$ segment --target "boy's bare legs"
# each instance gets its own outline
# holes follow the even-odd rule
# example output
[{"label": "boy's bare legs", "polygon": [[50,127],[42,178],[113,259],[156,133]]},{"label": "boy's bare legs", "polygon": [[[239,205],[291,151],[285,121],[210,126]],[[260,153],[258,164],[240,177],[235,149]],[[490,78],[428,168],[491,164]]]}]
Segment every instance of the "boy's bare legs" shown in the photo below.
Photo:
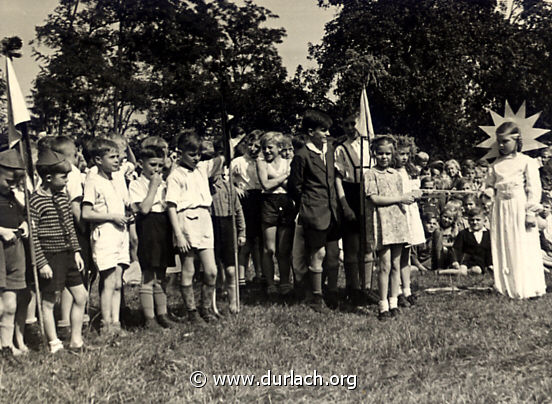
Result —
[{"label": "boy's bare legs", "polygon": [[122,268],[118,266],[100,272],[100,304],[103,322],[104,325],[108,327],[119,324],[119,314],[121,298],[122,276]]},{"label": "boy's bare legs", "polygon": [[235,278],[236,274],[235,267],[233,266],[229,266],[225,268],[226,274],[226,287],[228,295],[229,303],[229,310],[232,314],[237,312],[237,298]]},{"label": "boy's bare legs", "polygon": [[50,352],[54,353],[58,351],[63,348],[63,345],[57,336],[56,330],[56,326],[53,312],[56,299],[56,292],[46,292],[42,294],[42,306],[43,314],[44,330],[48,341],[50,346]]},{"label": "boy's bare legs", "polygon": [[61,292],[60,311],[60,319],[58,322],[58,327],[70,327],[70,315],[73,304],[73,297],[71,293],[67,287]]},{"label": "boy's bare legs", "polygon": [[216,319],[212,311],[212,300],[216,282],[217,268],[213,248],[203,249],[197,251],[204,271],[203,286],[202,284],[200,313],[203,319],[207,322],[209,322]]},{"label": "boy's bare legs", "polygon": [[83,346],[82,330],[85,308],[88,296],[88,294],[83,284],[82,284],[68,288],[72,296],[73,304],[70,313],[71,338],[69,347],[76,348]]},{"label": "boy's bare legs", "polygon": [[17,305],[17,291],[9,290],[5,290],[2,295],[4,310],[0,324],[1,328],[0,333],[2,348],[9,348],[14,355],[20,354],[20,352],[13,344],[15,316]]},{"label": "boy's bare legs", "polygon": [[123,283],[122,279],[123,271],[121,267],[117,266],[114,273],[114,285],[112,301],[111,309],[112,311],[112,320],[113,324],[120,326],[120,313],[122,297],[122,291]]},{"label": "boy's bare legs", "polygon": [[263,273],[266,279],[267,285],[267,291],[270,296],[276,293],[276,289],[274,283],[274,257],[276,252],[276,248],[277,226],[267,226],[263,224],[263,242],[264,240],[262,259],[262,265]]},{"label": "boy's bare legs", "polygon": [[390,310],[397,309],[398,305],[397,299],[400,292],[400,284],[401,280],[400,273],[400,263],[403,246],[402,244],[395,245],[395,244],[390,247],[391,257],[390,285],[390,289],[389,306]]},{"label": "boy's bare legs", "polygon": [[26,289],[18,291],[17,296],[17,307],[15,317],[15,340],[17,348],[23,352],[28,352],[28,348],[24,341],[24,335],[25,327],[27,316],[27,310],[29,303],[31,299],[31,294],[29,289]]},{"label": "boy's bare legs", "polygon": [[379,290],[379,312],[382,313],[389,311],[388,293],[389,289],[391,266],[391,249],[389,246],[385,246],[378,252],[379,268],[378,282]]}]

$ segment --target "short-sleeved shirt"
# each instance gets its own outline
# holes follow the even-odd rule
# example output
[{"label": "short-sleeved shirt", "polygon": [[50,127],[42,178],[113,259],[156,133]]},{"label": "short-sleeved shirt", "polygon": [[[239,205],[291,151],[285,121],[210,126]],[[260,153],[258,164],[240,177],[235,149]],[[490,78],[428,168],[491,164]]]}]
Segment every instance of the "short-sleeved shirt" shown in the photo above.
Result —
[{"label": "short-sleeved shirt", "polygon": [[82,198],[83,194],[83,181],[81,173],[79,169],[73,165],[71,167],[71,171],[68,173],[66,189],[66,193],[70,202],[73,202],[74,200]]},{"label": "short-sleeved shirt", "polygon": [[363,162],[364,164],[361,164],[361,159],[360,136],[353,140],[348,139],[336,147],[335,154],[335,165],[336,169],[339,173],[344,181],[354,183],[360,183],[360,166],[364,166],[363,174],[370,166],[370,150],[368,141],[365,139],[363,142]]},{"label": "short-sleeved shirt", "polygon": [[256,160],[247,155],[243,155],[232,160],[231,167],[234,181],[239,188],[243,190],[260,190],[261,186],[259,180],[256,165]]},{"label": "short-sleeved shirt", "polygon": [[128,191],[123,180],[123,183],[114,176],[111,180],[105,178],[91,171],[85,180],[84,187],[83,203],[88,203],[93,205],[93,210],[99,213],[125,214],[125,209],[128,204]]},{"label": "short-sleeved shirt", "polygon": [[222,166],[223,160],[219,157],[199,162],[193,171],[180,165],[172,171],[167,179],[166,203],[173,203],[176,207],[177,211],[200,207],[209,208],[212,203],[212,198],[209,186],[209,178],[219,171]]},{"label": "short-sleeved shirt", "polygon": [[[131,181],[129,187],[130,203],[138,205],[142,203],[146,197],[148,193],[150,182],[151,181],[142,174],[138,179]],[[157,213],[161,213],[165,211],[166,205],[165,198],[167,189],[166,182],[162,180],[162,182],[157,189],[151,210],[151,212]]]}]

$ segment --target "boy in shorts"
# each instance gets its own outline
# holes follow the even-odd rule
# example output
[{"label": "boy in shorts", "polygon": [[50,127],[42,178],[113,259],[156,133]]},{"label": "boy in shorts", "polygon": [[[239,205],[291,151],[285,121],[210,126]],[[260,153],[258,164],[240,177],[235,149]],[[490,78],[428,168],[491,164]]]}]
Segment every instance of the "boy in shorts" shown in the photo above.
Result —
[{"label": "boy in shorts", "polygon": [[[313,297],[309,302],[309,306],[317,312],[328,312],[322,293],[322,280],[323,264],[328,280],[328,289],[327,300],[329,307],[337,308],[337,279],[339,264],[339,231],[335,182],[334,147],[328,140],[329,133],[328,129],[332,124],[331,118],[323,112],[314,110],[307,110],[303,119],[303,129],[308,139],[304,147],[297,151],[291,163],[291,171],[288,181],[288,192],[299,208],[298,224],[302,226],[308,258],[308,276]],[[296,279],[301,282],[305,274],[300,273],[294,267]]]},{"label": "boy in shorts", "polygon": [[44,316],[44,327],[52,354],[64,348],[57,336],[53,310],[58,296],[66,286],[73,298],[73,304],[71,310],[71,337],[69,349],[74,350],[84,350],[84,343],[82,337],[82,328],[85,306],[87,299],[87,292],[83,285],[81,272],[84,268],[84,263],[80,254],[80,247],[74,227],[72,214],[68,197],[64,190],[68,180],[68,174],[71,170],[71,165],[62,154],[49,150],[44,150],[39,156],[35,167],[42,181],[40,185],[29,199],[33,240],[36,256],[36,263],[40,276],[40,287],[42,294],[42,304]]}]

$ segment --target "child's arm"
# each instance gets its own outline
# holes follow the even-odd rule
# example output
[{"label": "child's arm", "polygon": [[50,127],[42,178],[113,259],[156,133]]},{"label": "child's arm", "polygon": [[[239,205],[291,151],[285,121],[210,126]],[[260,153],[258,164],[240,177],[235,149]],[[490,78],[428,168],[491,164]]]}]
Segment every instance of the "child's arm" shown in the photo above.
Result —
[{"label": "child's arm", "polygon": [[29,209],[31,218],[31,229],[33,236],[33,246],[35,251],[36,267],[39,271],[42,278],[48,279],[52,277],[53,273],[51,269],[48,264],[48,262],[41,247],[38,235],[38,229],[40,221],[40,213],[36,208],[33,203],[30,203]]},{"label": "child's arm", "polygon": [[287,174],[282,175],[276,178],[268,179],[267,167],[267,163],[262,160],[257,160],[256,164],[257,172],[261,186],[264,191],[270,191],[276,188],[282,184],[287,180],[288,176]]},{"label": "child's arm", "polygon": [[432,236],[432,269],[434,270],[443,267],[443,238],[441,233],[439,230],[435,230]]},{"label": "child's arm", "polygon": [[242,246],[245,245],[246,239],[246,225],[245,221],[242,207],[238,197],[235,194],[235,214],[236,224],[238,239],[238,246]]},{"label": "child's arm", "polygon": [[337,172],[336,173],[335,183],[338,199],[342,208],[345,219],[349,221],[354,221],[356,218],[354,211],[350,207],[347,201],[342,183],[341,173]]},{"label": "child's arm", "polygon": [[83,202],[82,211],[82,218],[87,221],[97,223],[108,222],[112,222],[121,227],[123,227],[127,224],[128,218],[124,215],[118,214],[102,213],[94,211],[92,204],[87,202]]},{"label": "child's arm", "polygon": [[185,237],[180,227],[178,216],[176,209],[176,205],[171,202],[167,202],[168,206],[168,212],[169,220],[171,224],[176,240],[176,246],[179,252],[185,254],[190,250],[190,245],[188,241]]},{"label": "child's arm", "polygon": [[371,200],[374,205],[379,206],[387,206],[402,203],[407,204],[411,204],[415,202],[415,196],[411,193],[407,193],[409,194],[404,194],[396,196],[383,196],[375,194],[369,196]]},{"label": "child's arm", "polygon": [[145,215],[149,214],[151,211],[157,191],[163,180],[160,174],[154,174],[150,179],[149,186],[146,197],[144,199],[141,203],[135,203],[138,208],[139,212]]},{"label": "child's arm", "polygon": [[304,171],[306,163],[305,158],[298,154],[293,157],[291,164],[290,174],[288,178],[288,183],[287,185],[288,193],[294,201],[297,209],[300,206],[303,188],[304,175]]},{"label": "child's arm", "polygon": [[464,247],[464,230],[457,235],[453,244],[452,251],[452,268],[459,268],[463,253]]}]

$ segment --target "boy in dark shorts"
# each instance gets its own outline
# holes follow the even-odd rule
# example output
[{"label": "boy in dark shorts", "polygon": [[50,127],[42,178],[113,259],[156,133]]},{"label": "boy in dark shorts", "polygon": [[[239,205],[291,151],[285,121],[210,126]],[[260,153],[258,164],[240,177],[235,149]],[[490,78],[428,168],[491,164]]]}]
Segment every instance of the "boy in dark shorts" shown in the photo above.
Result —
[{"label": "boy in dark shorts", "polygon": [[[26,267],[24,244],[22,238],[28,237],[28,226],[25,219],[24,210],[15,197],[14,192],[18,187],[24,177],[24,164],[19,154],[14,148],[0,153],[0,241],[3,254],[3,262],[0,266],[0,283],[3,307],[3,313],[0,326],[0,332],[2,348],[2,356],[18,355],[28,350],[23,344],[16,348],[13,342],[17,305],[26,289],[25,271]],[[26,312],[26,306],[19,309]]]},{"label": "boy in dark shorts", "polygon": [[80,254],[80,248],[74,226],[73,217],[67,195],[64,191],[67,181],[68,174],[71,170],[71,164],[59,153],[49,150],[45,150],[39,156],[35,167],[43,182],[31,196],[29,202],[32,224],[33,240],[36,256],[36,264],[39,271],[39,283],[42,294],[42,302],[45,332],[49,342],[51,354],[63,349],[63,344],[57,337],[56,328],[53,311],[56,300],[62,290],[67,287],[74,299],[71,311],[71,329],[70,350],[79,351],[85,349],[82,337],[82,328],[85,306],[87,299],[87,292],[83,284],[81,272],[84,268],[84,263]]},{"label": "boy in dark shorts", "polygon": [[[337,308],[337,279],[339,263],[339,250],[338,246],[339,230],[335,181],[334,147],[327,139],[332,121],[330,117],[322,112],[314,110],[307,110],[303,119],[303,128],[307,136],[307,141],[304,147],[297,151],[291,163],[291,171],[288,181],[288,191],[299,210],[298,224],[302,226],[303,230],[308,262],[308,276],[313,297],[308,303],[315,311],[324,312],[328,310],[322,295],[322,271],[323,264],[328,280],[328,289],[327,300],[329,307]],[[305,276],[294,268],[297,281],[301,281]]]}]

